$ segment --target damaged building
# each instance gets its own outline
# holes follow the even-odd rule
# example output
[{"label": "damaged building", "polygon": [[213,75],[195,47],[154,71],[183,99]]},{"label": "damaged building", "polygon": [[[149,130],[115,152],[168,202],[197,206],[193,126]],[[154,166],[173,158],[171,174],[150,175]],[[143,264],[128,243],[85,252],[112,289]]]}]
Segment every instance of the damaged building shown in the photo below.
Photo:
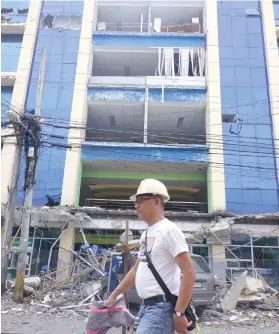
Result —
[{"label": "damaged building", "polygon": [[[16,146],[11,144],[10,130],[6,125],[6,111],[28,111],[37,108],[37,95],[42,49],[46,52],[40,106],[41,142],[30,214],[30,228],[26,277],[70,264],[75,252],[84,244],[83,232],[89,244],[99,246],[99,250],[112,248],[118,243],[128,221],[132,240],[137,240],[146,227],[146,223],[138,221],[132,202],[128,199],[143,178],[155,178],[165,183],[172,199],[166,204],[166,215],[182,229],[193,253],[203,256],[220,282],[231,280],[246,270],[252,275],[257,271],[273,286],[279,286],[279,195],[278,180],[279,158],[279,105],[277,88],[279,84],[278,29],[278,5],[271,0],[253,1],[201,1],[127,0],[71,1],[32,0],[28,1],[3,1],[1,13],[2,41],[2,72],[1,76],[2,118],[2,173],[1,196],[3,225],[14,169]],[[14,276],[17,261],[23,211],[26,168],[23,154],[20,170],[15,218],[9,260],[9,271]],[[59,280],[69,276],[69,269],[59,272]]]}]

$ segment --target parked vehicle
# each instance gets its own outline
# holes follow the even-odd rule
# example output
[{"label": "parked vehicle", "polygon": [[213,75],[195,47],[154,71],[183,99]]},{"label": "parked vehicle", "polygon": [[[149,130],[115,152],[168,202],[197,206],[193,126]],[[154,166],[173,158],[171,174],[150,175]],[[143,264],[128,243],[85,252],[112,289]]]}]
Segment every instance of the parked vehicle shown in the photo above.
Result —
[{"label": "parked vehicle", "polygon": [[[202,309],[213,304],[216,296],[215,289],[215,281],[214,276],[206,262],[203,257],[199,255],[191,254],[191,256],[196,273],[196,277],[193,295],[192,299],[197,309],[197,313],[201,313]],[[128,299],[130,303],[135,304],[140,304],[141,300],[136,291],[135,285],[128,292]],[[105,300],[108,296],[108,286],[109,276],[102,278],[101,291],[100,297]],[[116,275],[119,282],[122,279],[123,273],[123,265],[117,272]]]}]

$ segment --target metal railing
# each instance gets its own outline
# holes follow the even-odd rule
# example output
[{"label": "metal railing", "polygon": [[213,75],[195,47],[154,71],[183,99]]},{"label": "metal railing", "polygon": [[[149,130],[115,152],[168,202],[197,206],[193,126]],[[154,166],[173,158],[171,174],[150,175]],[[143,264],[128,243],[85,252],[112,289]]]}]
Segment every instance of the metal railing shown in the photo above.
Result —
[{"label": "metal railing", "polygon": [[144,32],[144,33],[148,32],[148,23],[138,24],[140,23],[127,23],[123,24],[120,22],[99,22],[94,24],[93,31],[96,32]]},{"label": "metal railing", "polygon": [[94,23],[93,30],[95,32],[136,32],[140,33],[141,32],[145,32],[143,33],[149,32],[150,34],[155,33],[183,33],[187,34],[196,33],[201,33],[201,27],[200,23],[195,23],[175,24],[166,26],[162,26],[158,27],[158,31],[152,24],[144,23],[122,23],[121,21],[111,22],[99,21],[101,22]]},{"label": "metal railing", "polygon": [[[105,199],[99,199],[85,198],[85,206],[90,207],[97,207],[109,210],[135,210],[135,205],[133,201],[127,200]],[[207,203],[205,202],[188,202],[168,201],[165,206],[165,211],[180,212],[189,212],[206,213],[208,212]]]}]

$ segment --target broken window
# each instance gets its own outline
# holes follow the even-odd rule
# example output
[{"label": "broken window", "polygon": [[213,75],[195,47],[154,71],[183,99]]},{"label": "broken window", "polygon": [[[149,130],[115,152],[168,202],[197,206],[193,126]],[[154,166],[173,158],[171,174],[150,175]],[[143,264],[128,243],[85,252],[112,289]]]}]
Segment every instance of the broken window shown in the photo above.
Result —
[{"label": "broken window", "polygon": [[163,49],[158,49],[158,66],[156,70],[155,75],[162,76],[204,76],[205,68],[205,49],[201,48],[190,49],[186,48],[179,49],[178,52],[171,48],[165,48]]},{"label": "broken window", "polygon": [[10,18],[4,17],[6,16],[1,15],[1,23],[6,23],[10,21],[11,21],[11,16]]},{"label": "broken window", "polygon": [[59,15],[55,16],[48,14],[43,20],[42,27],[44,28],[48,28],[67,29],[71,29],[75,30],[76,29],[80,29],[82,20],[81,16],[74,15],[68,16],[70,15]]},{"label": "broken window", "polygon": [[52,28],[53,26],[54,16],[50,15],[48,15],[44,18],[43,25],[44,29],[45,27],[48,28]]},{"label": "broken window", "polygon": [[24,22],[26,21],[26,17],[28,13],[28,8],[2,8],[1,11],[1,22],[4,23],[13,22],[15,23]]},{"label": "broken window", "polygon": [[235,121],[236,115],[234,114],[223,114],[222,117],[222,122],[225,123],[234,123]]},{"label": "broken window", "polygon": [[27,15],[29,10],[28,8],[24,9],[18,9],[18,14],[23,15]]},{"label": "broken window", "polygon": [[13,8],[2,8],[1,10],[1,14],[4,14],[13,13]]}]

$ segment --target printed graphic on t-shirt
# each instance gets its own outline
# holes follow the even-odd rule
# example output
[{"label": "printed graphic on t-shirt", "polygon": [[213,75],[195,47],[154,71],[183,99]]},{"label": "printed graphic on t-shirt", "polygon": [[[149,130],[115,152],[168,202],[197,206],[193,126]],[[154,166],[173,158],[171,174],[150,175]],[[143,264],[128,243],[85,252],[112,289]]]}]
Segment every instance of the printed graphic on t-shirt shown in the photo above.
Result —
[{"label": "printed graphic on t-shirt", "polygon": [[[146,239],[142,240],[141,245],[139,251],[139,257],[142,262],[147,262],[145,254],[145,240]],[[154,245],[155,237],[148,237],[147,240],[147,251],[151,258],[151,253],[153,245]]]}]

